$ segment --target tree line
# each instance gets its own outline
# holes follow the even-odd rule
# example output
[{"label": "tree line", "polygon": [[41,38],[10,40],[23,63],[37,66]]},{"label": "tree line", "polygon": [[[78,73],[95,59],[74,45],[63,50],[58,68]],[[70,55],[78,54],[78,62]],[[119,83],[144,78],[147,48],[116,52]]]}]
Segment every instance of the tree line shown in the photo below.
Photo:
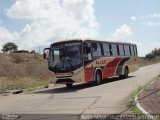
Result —
[{"label": "tree line", "polygon": [[[24,53],[29,53],[29,51],[27,50],[18,50],[18,46],[14,43],[12,42],[6,42],[8,43],[4,44],[2,49],[3,53],[8,53],[6,52],[12,53],[10,52]],[[32,50],[31,53],[36,53],[35,50]]]},{"label": "tree line", "polygon": [[160,48],[155,48],[155,49],[150,52],[151,53],[146,54],[145,58],[146,57],[148,59],[152,59],[156,57],[156,56],[160,56]]}]

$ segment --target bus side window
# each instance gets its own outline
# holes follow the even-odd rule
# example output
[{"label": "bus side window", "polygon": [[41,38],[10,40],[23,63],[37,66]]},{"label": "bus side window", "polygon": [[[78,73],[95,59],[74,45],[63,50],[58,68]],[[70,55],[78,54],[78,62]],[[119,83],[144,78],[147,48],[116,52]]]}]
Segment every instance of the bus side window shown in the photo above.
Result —
[{"label": "bus side window", "polygon": [[116,44],[112,44],[111,47],[112,45],[112,54],[113,56],[117,56],[117,48]]},{"label": "bus side window", "polygon": [[102,56],[104,56],[103,44],[101,43],[100,42],[100,47]]},{"label": "bus side window", "polygon": [[137,48],[138,47],[134,46],[134,52],[136,56],[137,54]]},{"label": "bus side window", "polygon": [[110,49],[109,44],[105,43],[103,43],[103,48],[104,56],[110,56]]},{"label": "bus side window", "polygon": [[94,43],[93,41],[92,46],[92,53],[93,57],[98,57],[102,56],[101,48],[99,43]]},{"label": "bus side window", "polygon": [[135,55],[134,51],[133,46],[130,46],[131,51],[131,55]]},{"label": "bus side window", "polygon": [[86,43],[84,45],[84,57],[85,61],[90,60],[92,60],[91,51],[91,46]]},{"label": "bus side window", "polygon": [[128,45],[124,45],[125,55],[128,56],[130,55],[129,46]]},{"label": "bus side window", "polygon": [[125,53],[124,52],[123,44],[122,46],[121,44],[117,46],[119,46],[119,51],[120,55],[124,56]]}]

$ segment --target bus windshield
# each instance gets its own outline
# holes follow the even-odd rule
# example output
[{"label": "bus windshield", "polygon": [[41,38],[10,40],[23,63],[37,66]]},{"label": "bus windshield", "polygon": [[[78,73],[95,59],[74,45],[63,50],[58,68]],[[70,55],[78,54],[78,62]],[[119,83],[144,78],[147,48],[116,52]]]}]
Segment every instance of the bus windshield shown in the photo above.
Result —
[{"label": "bus windshield", "polygon": [[57,43],[52,45],[51,48],[51,62],[52,60],[51,64],[52,68],[56,71],[65,71],[72,70],[82,65],[83,64],[82,53],[82,43],[80,42],[72,42],[67,43]]}]

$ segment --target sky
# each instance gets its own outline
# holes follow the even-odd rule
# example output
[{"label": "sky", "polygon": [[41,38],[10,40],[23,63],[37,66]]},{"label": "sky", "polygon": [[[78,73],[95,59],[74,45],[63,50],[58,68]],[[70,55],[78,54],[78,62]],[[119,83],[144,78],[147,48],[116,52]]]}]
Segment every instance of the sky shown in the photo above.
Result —
[{"label": "sky", "polygon": [[5,43],[9,42],[13,42],[18,45],[19,50],[35,50],[38,52],[40,47],[41,53],[44,47],[48,47],[52,43],[62,39],[78,37],[82,37],[102,39],[112,41],[116,41],[129,42],[137,44],[139,56],[144,56],[148,53],[155,48],[160,48],[160,0],[0,0],[0,52]]}]

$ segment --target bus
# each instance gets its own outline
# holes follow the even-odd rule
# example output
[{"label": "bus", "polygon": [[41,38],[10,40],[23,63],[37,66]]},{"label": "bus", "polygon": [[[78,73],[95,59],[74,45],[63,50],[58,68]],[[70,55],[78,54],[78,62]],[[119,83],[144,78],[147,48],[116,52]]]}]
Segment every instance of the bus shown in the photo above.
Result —
[{"label": "bus", "polygon": [[53,78],[54,76],[53,82],[59,84],[66,84],[66,87],[71,88],[74,82],[75,83],[86,83],[95,82],[97,85],[102,83],[103,80],[107,80],[106,78],[114,77],[117,76],[121,78],[127,78],[129,73],[134,71],[138,69],[138,57],[137,48],[136,44],[127,43],[123,42],[112,42],[103,40],[93,39],[85,39],[80,38],[76,39],[69,39],[57,42],[54,43],[50,45],[50,48],[45,48],[44,51],[43,57],[48,60],[48,69],[52,72]]}]

